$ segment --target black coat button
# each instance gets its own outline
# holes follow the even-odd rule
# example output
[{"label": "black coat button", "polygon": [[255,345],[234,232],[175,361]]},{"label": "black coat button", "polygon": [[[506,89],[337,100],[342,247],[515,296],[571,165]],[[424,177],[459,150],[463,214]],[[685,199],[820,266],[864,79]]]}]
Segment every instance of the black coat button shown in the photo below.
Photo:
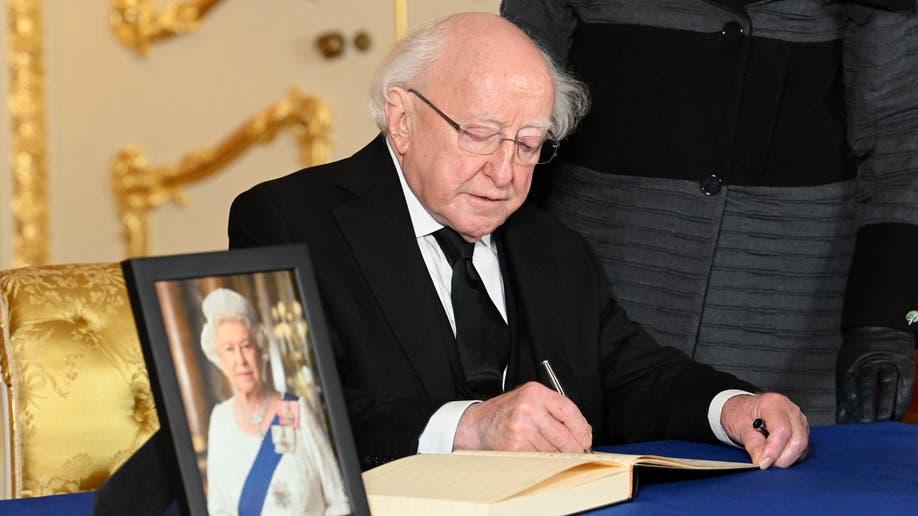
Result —
[{"label": "black coat button", "polygon": [[728,42],[734,42],[740,39],[740,37],[744,35],[744,30],[743,26],[739,23],[735,21],[730,21],[724,25],[722,30],[722,34]]},{"label": "black coat button", "polygon": [[723,183],[721,179],[714,173],[703,178],[700,182],[700,188],[703,193],[709,196],[717,195],[721,190]]}]

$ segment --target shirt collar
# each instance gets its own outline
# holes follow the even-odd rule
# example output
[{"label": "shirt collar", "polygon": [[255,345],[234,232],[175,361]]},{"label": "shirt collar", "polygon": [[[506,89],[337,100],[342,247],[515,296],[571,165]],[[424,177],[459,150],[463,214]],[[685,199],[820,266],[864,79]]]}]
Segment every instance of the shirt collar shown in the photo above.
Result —
[{"label": "shirt collar", "polygon": [[[413,192],[409,187],[406,181],[402,170],[389,141],[386,138],[386,145],[398,176],[407,205],[414,232],[416,238],[420,238],[432,234],[445,226],[436,221],[424,207]],[[487,247],[491,248],[492,234],[487,234],[482,237],[480,241]]]}]

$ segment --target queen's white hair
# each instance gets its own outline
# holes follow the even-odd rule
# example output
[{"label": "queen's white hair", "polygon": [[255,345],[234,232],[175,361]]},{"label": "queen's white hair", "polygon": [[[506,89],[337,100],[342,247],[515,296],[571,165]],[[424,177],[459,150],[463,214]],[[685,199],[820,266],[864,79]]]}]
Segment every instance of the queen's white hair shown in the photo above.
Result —
[{"label": "queen's white hair", "polygon": [[202,302],[202,310],[206,320],[201,332],[201,346],[204,354],[218,369],[223,370],[223,366],[220,360],[217,345],[216,331],[220,323],[228,320],[238,322],[247,327],[252,338],[262,355],[262,364],[264,365],[267,359],[267,349],[263,327],[257,313],[251,303],[242,295],[232,290],[224,288],[219,288],[210,292]]}]

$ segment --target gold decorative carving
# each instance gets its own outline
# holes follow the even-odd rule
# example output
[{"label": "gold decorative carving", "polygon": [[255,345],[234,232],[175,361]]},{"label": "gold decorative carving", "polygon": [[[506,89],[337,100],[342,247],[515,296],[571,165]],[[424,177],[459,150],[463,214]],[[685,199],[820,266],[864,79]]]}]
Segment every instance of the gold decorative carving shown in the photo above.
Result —
[{"label": "gold decorative carving", "polygon": [[[316,46],[324,58],[329,59],[333,59],[342,55],[345,49],[345,40],[343,34],[338,31],[329,31],[319,35],[316,41]],[[361,52],[367,51],[371,45],[371,39],[369,35],[366,31],[358,31],[353,38],[353,44],[356,49]]]},{"label": "gold decorative carving", "polygon": [[184,155],[177,164],[154,167],[148,166],[147,159],[141,151],[133,147],[125,147],[118,152],[111,167],[111,179],[123,228],[127,257],[143,256],[148,253],[149,211],[167,202],[185,205],[186,199],[182,187],[210,176],[231,162],[251,146],[272,141],[281,128],[291,128],[299,146],[301,163],[308,166],[325,162],[330,157],[332,117],[329,107],[314,97],[306,96],[294,88],[283,100],[255,115],[214,147],[191,152]]},{"label": "gold decorative carving", "polygon": [[364,52],[370,49],[371,43],[371,39],[369,35],[366,31],[360,31],[353,37],[353,43],[355,47],[360,51]]},{"label": "gold decorative carving", "polygon": [[222,0],[190,0],[183,2],[173,2],[158,11],[157,0],[113,0],[109,18],[112,30],[121,42],[133,48],[138,54],[145,56],[151,43],[195,31],[200,25],[201,19]]},{"label": "gold decorative carving", "polygon": [[9,46],[7,56],[10,68],[10,88],[8,104],[11,117],[11,142],[10,163],[13,173],[11,208],[14,219],[14,231],[12,265],[16,267],[47,264],[49,259],[49,227],[45,111],[42,0],[9,0]]},{"label": "gold decorative carving", "polygon": [[407,0],[394,0],[395,28],[395,39],[400,41],[407,31]]},{"label": "gold decorative carving", "polygon": [[345,44],[343,36],[340,32],[334,31],[321,34],[316,41],[316,45],[323,57],[327,59],[338,57],[343,53]]}]

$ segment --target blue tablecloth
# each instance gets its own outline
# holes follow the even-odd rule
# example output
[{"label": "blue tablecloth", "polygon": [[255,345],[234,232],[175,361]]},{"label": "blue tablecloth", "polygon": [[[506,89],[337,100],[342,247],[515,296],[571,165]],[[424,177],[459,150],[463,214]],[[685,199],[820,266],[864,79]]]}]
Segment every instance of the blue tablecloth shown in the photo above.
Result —
[{"label": "blue tablecloth", "polygon": [[[829,515],[851,514],[918,515],[918,426],[899,423],[877,423],[864,425],[844,425],[812,428],[809,459],[791,468],[735,473],[716,477],[652,484],[640,483],[635,500],[592,511],[591,515],[630,515],[702,514],[707,516],[725,514],[773,516],[786,514]],[[599,448],[603,450],[624,453],[737,461],[749,461],[744,451],[721,446],[678,441],[659,441]],[[0,502],[0,514],[23,516],[69,515],[91,515],[94,501],[93,492]]]},{"label": "blue tablecloth", "polygon": [[[79,493],[0,501],[0,516],[92,516],[96,497],[94,492]],[[174,502],[162,516],[180,516],[178,505]]]},{"label": "blue tablecloth", "polygon": [[[707,515],[731,514],[768,516],[781,514],[832,515],[848,514],[857,515],[918,515],[918,426],[899,423],[877,423],[860,425],[843,425],[812,428],[809,459],[789,469],[756,470],[714,477],[639,486],[637,496],[633,501],[600,509],[590,514],[630,515],[702,514]],[[675,441],[659,441],[601,448],[621,453],[646,454],[734,461],[749,461],[744,451],[721,446]]]},{"label": "blue tablecloth", "polygon": [[14,516],[86,515],[92,515],[94,503],[94,492],[82,493],[0,501],[0,514]]}]

